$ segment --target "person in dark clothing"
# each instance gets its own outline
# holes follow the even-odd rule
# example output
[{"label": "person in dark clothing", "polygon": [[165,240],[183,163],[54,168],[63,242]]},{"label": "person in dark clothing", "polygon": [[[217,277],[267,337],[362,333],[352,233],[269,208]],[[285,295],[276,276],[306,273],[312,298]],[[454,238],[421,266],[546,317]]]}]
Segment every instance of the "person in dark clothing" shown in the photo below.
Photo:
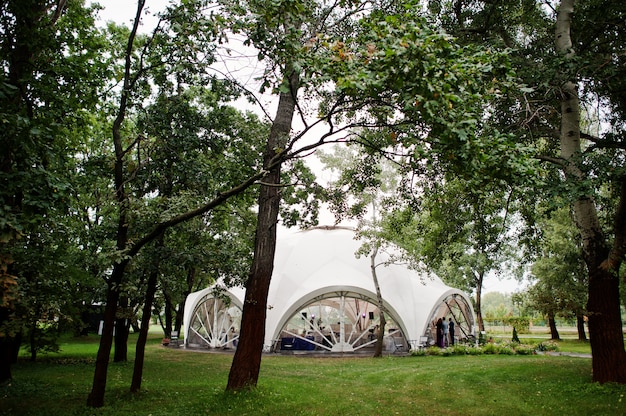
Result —
[{"label": "person in dark clothing", "polygon": [[442,348],[444,347],[443,342],[443,323],[442,318],[439,318],[436,323],[436,332],[437,332],[436,336],[437,346],[441,347]]},{"label": "person in dark clothing", "polygon": [[454,320],[453,322],[452,318],[449,318],[449,329],[450,345],[454,345],[455,341],[454,337],[455,335],[455,328],[454,330],[455,325]]}]

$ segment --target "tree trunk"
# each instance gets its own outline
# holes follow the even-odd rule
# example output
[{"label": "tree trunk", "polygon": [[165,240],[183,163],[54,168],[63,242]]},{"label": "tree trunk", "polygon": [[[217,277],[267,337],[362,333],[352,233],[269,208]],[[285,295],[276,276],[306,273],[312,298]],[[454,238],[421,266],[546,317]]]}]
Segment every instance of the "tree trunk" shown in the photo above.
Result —
[{"label": "tree trunk", "polygon": [[[128,242],[128,222],[127,217],[129,206],[128,196],[125,191],[126,178],[125,173],[126,169],[125,164],[126,151],[124,147],[121,132],[122,125],[125,119],[129,96],[132,88],[131,77],[132,46],[137,33],[145,0],[138,0],[135,18],[125,53],[125,66],[124,83],[117,115],[113,123],[112,132],[115,156],[114,172],[115,198],[118,208],[118,220],[116,232],[116,250],[122,254],[127,248]],[[103,407],[107,375],[118,303],[120,299],[120,288],[129,259],[125,258],[113,264],[113,270],[108,285],[103,330],[97,355],[92,389],[87,400],[87,405],[93,407]]]},{"label": "tree trunk", "polygon": [[92,389],[87,400],[87,405],[93,407],[102,407],[104,404],[104,400],[109,361],[113,339],[113,333],[119,297],[119,283],[123,275],[127,260],[122,262],[114,265],[111,279],[108,286],[106,304],[104,314],[103,328],[96,360]]},{"label": "tree trunk", "polygon": [[12,379],[11,367],[12,363],[12,356],[11,352],[12,350],[11,339],[7,337],[3,337],[0,341],[0,386],[3,386],[9,383]]},{"label": "tree trunk", "polygon": [[587,341],[587,338],[585,329],[584,316],[580,313],[578,313],[576,317],[577,321],[577,325],[578,339],[580,341]]},{"label": "tree trunk", "polygon": [[271,128],[264,156],[264,166],[269,172],[260,188],[257,228],[255,238],[255,248],[252,266],[246,285],[240,336],[229,374],[227,390],[234,391],[257,386],[265,333],[267,297],[273,271],[276,240],[276,232],[281,195],[279,186],[280,180],[281,163],[273,163],[278,151],[285,148],[289,137],[294,112],[299,81],[298,73],[290,73],[288,79],[291,91],[280,94],[276,117]]},{"label": "tree trunk", "polygon": [[548,322],[550,330],[552,340],[560,340],[560,338],[556,324],[555,318],[554,314],[549,314],[548,317]]},{"label": "tree trunk", "polygon": [[587,307],[589,319],[589,335],[592,354],[592,362],[593,380],[600,383],[611,382],[626,383],[626,354],[624,347],[620,309],[619,290],[619,281],[616,273],[602,269],[599,262],[590,266],[589,289],[589,295]]},{"label": "tree trunk", "polygon": [[386,325],[386,320],[384,316],[384,304],[378,280],[376,270],[376,266],[375,261],[378,250],[378,247],[375,247],[373,252],[370,257],[370,268],[374,284],[376,291],[378,307],[380,315],[379,324],[379,330],[377,336],[374,353],[373,357],[382,357],[383,348],[384,344],[384,333]]},{"label": "tree trunk", "polygon": [[187,296],[192,292],[196,279],[197,271],[197,267],[190,267],[187,273],[187,277],[186,281],[187,285],[185,289],[182,294],[182,300],[179,304],[177,309],[176,316],[174,323],[174,330],[181,334],[181,330],[183,323],[184,317],[184,313],[186,302]]},{"label": "tree trunk", "polygon": [[[583,241],[583,256],[588,269],[589,279],[587,312],[589,317],[589,332],[592,354],[593,380],[600,383],[609,382],[626,383],[626,354],[624,347],[619,297],[619,282],[618,278],[619,262],[613,262],[609,268],[605,263],[609,260],[609,249],[599,221],[595,204],[590,190],[588,195],[580,195],[573,203],[575,220]],[[566,162],[565,172],[568,180],[583,183],[586,178],[581,168],[580,119],[578,90],[575,81],[566,81],[561,88],[561,130],[560,134],[561,156]],[[570,33],[575,0],[562,0],[558,13],[555,32],[557,52],[566,58],[574,58]],[[616,225],[623,221],[618,214],[616,218]],[[623,238],[621,229],[616,229],[616,234]]]},{"label": "tree trunk", "polygon": [[115,322],[115,329],[114,342],[115,348],[113,362],[124,362],[128,361],[128,341],[130,322],[128,318],[128,296],[123,296],[120,300],[118,311],[118,315]]},{"label": "tree trunk", "polygon": [[37,329],[36,325],[33,325],[30,330],[30,335],[29,339],[31,354],[30,360],[35,363],[37,356],[37,350],[38,348],[36,340],[36,335]]},{"label": "tree trunk", "polygon": [[152,312],[153,301],[156,293],[158,276],[158,269],[150,273],[147,284],[144,308],[143,309],[141,321],[141,326],[136,345],[135,359],[132,379],[130,389],[131,393],[136,393],[140,391],[143,371],[144,358],[145,354],[145,349]]},{"label": "tree trunk", "polygon": [[475,311],[477,319],[478,328],[480,332],[485,331],[484,321],[482,314],[482,286],[483,278],[482,274],[477,277],[476,294],[476,304]]}]

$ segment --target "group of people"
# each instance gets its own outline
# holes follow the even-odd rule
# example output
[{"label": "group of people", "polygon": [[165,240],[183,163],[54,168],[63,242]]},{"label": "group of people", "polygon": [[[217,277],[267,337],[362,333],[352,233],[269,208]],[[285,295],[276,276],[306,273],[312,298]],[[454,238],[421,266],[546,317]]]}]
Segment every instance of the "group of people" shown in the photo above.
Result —
[{"label": "group of people", "polygon": [[454,345],[455,328],[455,324],[451,317],[446,321],[445,317],[438,319],[435,326],[436,328],[436,345],[442,348],[452,345]]}]

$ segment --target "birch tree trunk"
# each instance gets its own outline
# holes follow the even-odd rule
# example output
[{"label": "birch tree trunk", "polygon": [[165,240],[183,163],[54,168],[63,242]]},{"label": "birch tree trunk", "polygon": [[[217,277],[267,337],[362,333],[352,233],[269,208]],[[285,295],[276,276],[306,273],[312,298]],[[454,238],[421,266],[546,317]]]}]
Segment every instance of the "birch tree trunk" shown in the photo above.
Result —
[{"label": "birch tree trunk", "polygon": [[[583,255],[588,269],[589,279],[587,312],[589,320],[589,331],[592,353],[593,380],[597,382],[626,382],[626,355],[623,338],[619,296],[619,280],[618,276],[619,262],[609,262],[610,250],[600,224],[592,192],[587,195],[578,195],[573,204],[575,220],[583,241]],[[561,127],[560,134],[561,156],[565,163],[565,172],[568,180],[580,183],[587,178],[581,168],[581,154],[579,98],[576,81],[568,80],[561,87]],[[572,16],[574,12],[575,0],[562,0],[558,11],[555,34],[557,52],[566,58],[574,58],[570,33]],[[618,215],[616,225],[621,221]],[[621,230],[616,229],[616,235]]]}]

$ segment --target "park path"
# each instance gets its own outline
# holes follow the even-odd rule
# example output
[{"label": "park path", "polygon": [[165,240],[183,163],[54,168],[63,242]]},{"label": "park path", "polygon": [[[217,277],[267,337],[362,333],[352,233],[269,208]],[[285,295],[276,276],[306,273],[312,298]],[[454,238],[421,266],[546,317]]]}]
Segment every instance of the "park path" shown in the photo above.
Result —
[{"label": "park path", "polygon": [[591,354],[581,353],[568,352],[552,351],[547,351],[545,352],[538,352],[536,353],[541,354],[553,356],[565,356],[583,358],[591,358],[592,356]]}]

